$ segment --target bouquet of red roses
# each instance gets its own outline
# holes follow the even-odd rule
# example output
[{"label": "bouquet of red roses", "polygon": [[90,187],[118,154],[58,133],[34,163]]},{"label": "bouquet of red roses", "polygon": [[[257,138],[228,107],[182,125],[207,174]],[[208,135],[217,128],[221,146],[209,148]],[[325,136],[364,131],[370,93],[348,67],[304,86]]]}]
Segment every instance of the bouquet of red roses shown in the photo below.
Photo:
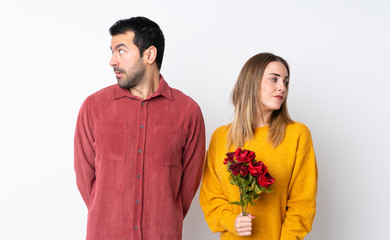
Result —
[{"label": "bouquet of red roses", "polygon": [[235,152],[231,152],[227,153],[223,163],[227,166],[227,168],[230,173],[229,179],[231,184],[239,187],[240,195],[240,201],[231,202],[231,204],[235,204],[241,206],[242,210],[243,216],[247,216],[249,212],[250,205],[256,205],[252,202],[257,199],[258,199],[261,192],[271,192],[270,185],[274,183],[275,179],[271,176],[263,162],[255,160],[255,152],[238,148]]}]

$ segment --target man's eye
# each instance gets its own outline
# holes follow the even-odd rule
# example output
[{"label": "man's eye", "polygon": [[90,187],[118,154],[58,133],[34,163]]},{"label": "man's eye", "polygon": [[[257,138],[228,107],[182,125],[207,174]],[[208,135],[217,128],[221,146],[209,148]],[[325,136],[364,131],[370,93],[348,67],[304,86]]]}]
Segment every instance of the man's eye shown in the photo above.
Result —
[{"label": "man's eye", "polygon": [[119,49],[119,54],[124,54],[125,52],[125,51],[121,49],[120,51]]}]

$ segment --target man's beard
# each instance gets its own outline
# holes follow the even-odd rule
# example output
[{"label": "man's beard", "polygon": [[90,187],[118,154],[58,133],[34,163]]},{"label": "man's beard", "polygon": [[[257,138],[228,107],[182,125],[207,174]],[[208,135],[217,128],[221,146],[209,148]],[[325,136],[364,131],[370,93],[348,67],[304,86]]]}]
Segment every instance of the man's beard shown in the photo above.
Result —
[{"label": "man's beard", "polygon": [[145,68],[142,64],[142,59],[141,61],[137,61],[136,65],[133,67],[133,71],[128,75],[124,69],[118,67],[114,67],[114,71],[118,71],[124,74],[127,77],[123,80],[120,80],[120,78],[117,78],[119,87],[127,89],[137,86],[144,76],[145,74]]}]

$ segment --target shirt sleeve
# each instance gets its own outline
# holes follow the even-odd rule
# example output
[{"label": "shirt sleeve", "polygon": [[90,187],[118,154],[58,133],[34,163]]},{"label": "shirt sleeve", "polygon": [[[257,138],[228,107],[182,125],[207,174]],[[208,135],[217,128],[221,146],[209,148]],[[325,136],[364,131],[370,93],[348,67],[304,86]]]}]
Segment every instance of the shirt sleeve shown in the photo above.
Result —
[{"label": "shirt sleeve", "polygon": [[310,232],[316,211],[316,198],[318,173],[315,155],[309,130],[308,130],[300,136],[299,140],[296,160],[289,187],[289,194],[287,202],[287,208],[285,220],[282,225],[281,240],[300,240],[304,238],[308,232]]},{"label": "shirt sleeve", "polygon": [[88,98],[81,107],[77,120],[74,141],[74,167],[75,169],[77,186],[86,205],[89,209],[89,205],[92,192],[93,186],[95,182],[95,167],[94,163],[95,153],[94,140],[93,133],[92,129],[93,123],[90,119],[89,115]]},{"label": "shirt sleeve", "polygon": [[191,124],[183,151],[183,166],[181,182],[180,191],[183,209],[183,217],[185,217],[190,207],[193,198],[198,188],[200,183],[205,153],[205,126],[203,117],[200,108],[196,106]]},{"label": "shirt sleeve", "polygon": [[205,219],[212,232],[221,232],[228,231],[236,235],[238,235],[234,225],[237,214],[234,210],[235,206],[229,203],[229,201],[222,188],[221,183],[217,175],[217,168],[214,164],[219,160],[222,164],[222,160],[217,158],[217,151],[218,147],[226,148],[226,146],[218,146],[217,135],[215,132],[211,138],[209,149],[208,149],[204,166],[202,183],[200,193],[200,204],[204,213]]}]

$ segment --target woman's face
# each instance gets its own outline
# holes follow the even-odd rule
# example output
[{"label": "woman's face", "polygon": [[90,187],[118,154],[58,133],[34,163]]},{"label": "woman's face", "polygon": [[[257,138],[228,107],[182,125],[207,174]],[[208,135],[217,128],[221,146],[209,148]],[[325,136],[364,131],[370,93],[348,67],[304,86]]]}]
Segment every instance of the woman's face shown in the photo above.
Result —
[{"label": "woman's face", "polygon": [[272,113],[272,111],[280,109],[281,106],[287,95],[287,87],[289,80],[288,73],[286,67],[282,63],[278,62],[270,62],[266,67],[262,78],[261,87],[261,100],[262,104],[263,116],[267,116],[268,114]]}]

